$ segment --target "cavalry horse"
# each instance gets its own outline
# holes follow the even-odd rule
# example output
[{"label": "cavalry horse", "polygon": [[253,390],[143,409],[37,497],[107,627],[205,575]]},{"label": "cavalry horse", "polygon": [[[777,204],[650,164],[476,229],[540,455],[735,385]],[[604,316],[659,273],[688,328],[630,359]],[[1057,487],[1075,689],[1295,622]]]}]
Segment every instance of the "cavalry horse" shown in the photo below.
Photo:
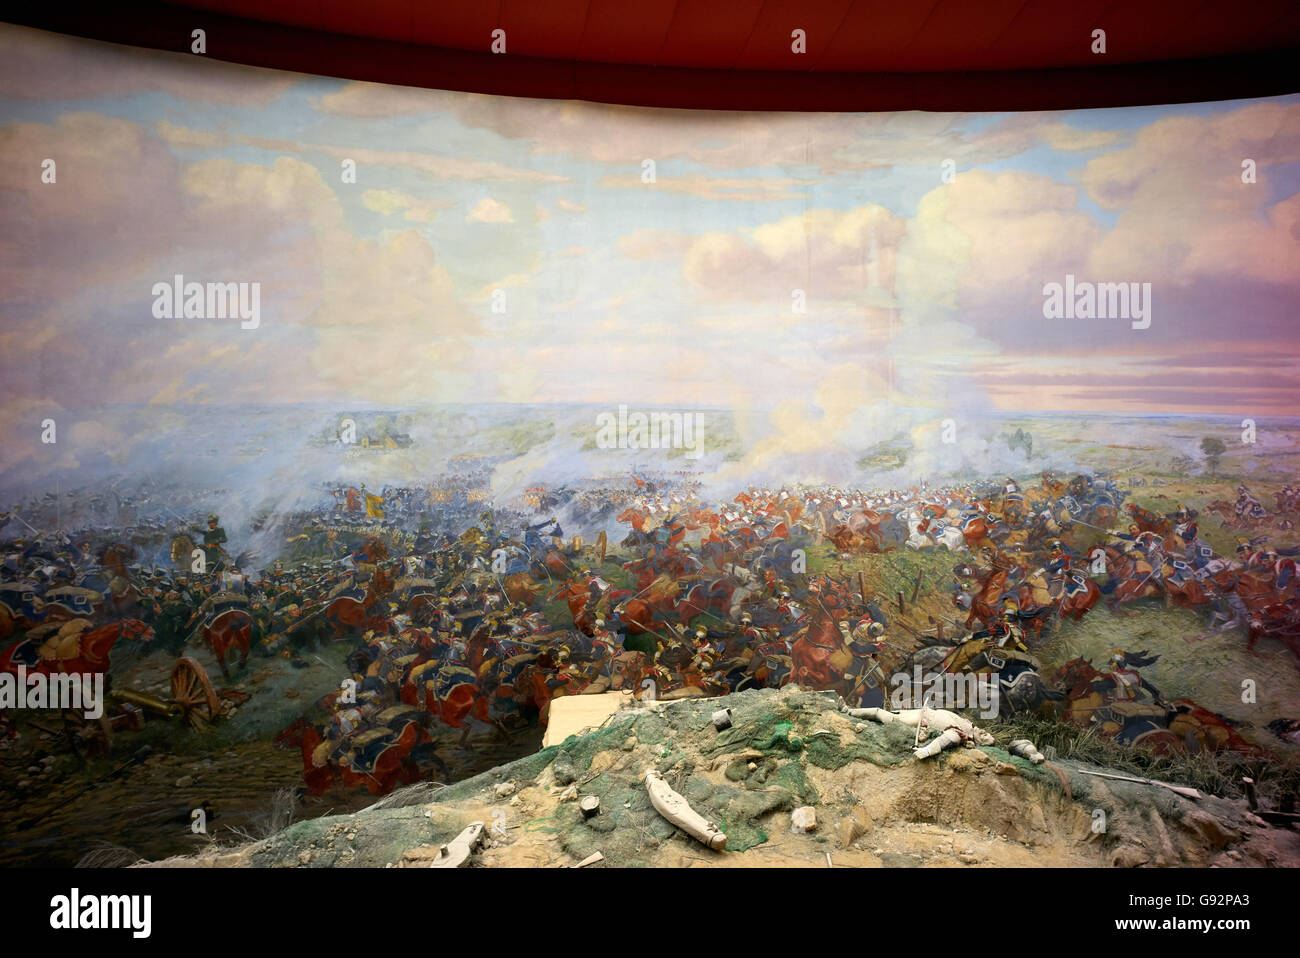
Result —
[{"label": "cavalry horse", "polygon": [[47,676],[71,673],[107,674],[110,666],[110,654],[115,644],[122,639],[133,639],[149,643],[154,637],[154,631],[148,624],[138,619],[130,618],[95,628],[86,628],[82,631],[66,630],[66,634],[58,633],[41,643],[34,639],[25,639],[0,651],[0,672],[15,674],[21,664],[29,674],[39,673]]},{"label": "cavalry horse", "polygon": [[[1164,592],[1163,580],[1156,578],[1154,569],[1143,575],[1136,559],[1107,544],[1104,548],[1111,577],[1101,588],[1101,592],[1111,596],[1108,606],[1112,613],[1118,612],[1121,606],[1144,598],[1161,596]],[[1137,615],[1137,611],[1132,610],[1124,614]]]},{"label": "cavalry horse", "polygon": [[548,602],[565,601],[570,612],[575,627],[588,637],[594,634],[595,616],[586,608],[590,598],[590,592],[587,586],[577,579],[565,583],[547,598]]},{"label": "cavalry horse", "polygon": [[249,653],[252,627],[252,616],[244,609],[232,608],[221,612],[203,628],[203,635],[206,643],[215,656],[224,677],[229,677],[229,672],[226,662],[227,653],[236,648],[240,651],[239,668],[245,667]]},{"label": "cavalry horse", "polygon": [[[1268,752],[1242,738],[1229,720],[1186,699],[1165,703],[1157,689],[1142,680],[1140,700],[1116,699],[1114,680],[1097,670],[1084,658],[1075,658],[1057,669],[1055,678],[1067,698],[1063,720],[1082,727],[1095,727],[1102,736],[1126,745],[1140,745],[1159,755],[1180,751],[1233,751],[1250,758],[1268,758]],[[1125,654],[1132,664],[1149,664],[1155,657]]]},{"label": "cavalry horse", "polygon": [[1062,620],[1072,618],[1076,621],[1080,621],[1101,597],[1101,590],[1094,580],[1086,576],[1081,576],[1078,581],[1082,582],[1084,589],[1071,595],[1063,595],[1059,601],[1058,614]]},{"label": "cavalry horse", "polygon": [[980,515],[971,518],[962,523],[960,527],[968,549],[974,553],[978,549],[994,547],[994,534],[1003,534],[1007,531],[1005,525],[999,520],[990,519]]},{"label": "cavalry horse", "polygon": [[[321,795],[338,781],[350,788],[363,786],[373,795],[386,795],[399,785],[409,784],[421,779],[423,775],[411,752],[429,742],[429,734],[417,712],[398,706],[374,717],[377,726],[339,741],[325,738],[314,724],[305,718],[297,719],[274,737],[273,746],[280,749],[299,749],[303,764],[303,778],[310,795]],[[431,754],[433,761],[441,766],[441,760]]]},{"label": "cavalry horse", "polygon": [[690,587],[677,605],[675,612],[683,626],[699,615],[711,615],[716,618],[725,620],[730,613],[733,595],[736,589],[735,585],[729,578],[718,578],[707,583],[699,582]]},{"label": "cavalry horse", "polygon": [[621,543],[625,547],[636,547],[648,544],[650,540],[650,536],[645,527],[648,518],[648,514],[633,507],[629,507],[616,516],[616,521],[620,523],[627,523],[631,525],[631,530]]},{"label": "cavalry horse", "polygon": [[840,625],[846,611],[832,602],[829,608],[824,606],[811,614],[806,628],[802,630],[792,645],[790,658],[793,670],[789,680],[801,686],[819,690],[832,690],[847,696],[854,691],[854,682],[846,674],[853,664],[855,656],[845,640]]},{"label": "cavalry horse", "polygon": [[1131,502],[1124,506],[1124,510],[1128,513],[1133,523],[1137,525],[1140,532],[1152,532],[1161,537],[1166,537],[1172,532],[1173,524],[1169,518],[1161,516]]},{"label": "cavalry horse", "polygon": [[[996,564],[981,578],[975,580],[978,588],[969,594],[971,600],[969,614],[964,624],[966,629],[971,629],[978,620],[986,629],[1001,615],[1003,598],[1008,590],[1009,569]],[[974,572],[969,565],[958,565],[954,571],[957,576],[974,578]]]},{"label": "cavalry horse", "polygon": [[[999,715],[1007,717],[1020,713],[1040,715],[1049,711],[1052,703],[1061,701],[1064,697],[1060,692],[1050,687],[1038,673],[1038,663],[1033,657],[1012,648],[1001,649],[989,638],[971,638],[954,645],[943,642],[925,645],[908,655],[895,671],[894,675],[910,677],[912,705],[925,701],[927,686],[951,681],[944,676],[990,676],[996,681],[998,693],[996,702]],[[953,693],[966,695],[967,707],[976,708],[980,691],[967,683],[953,688]],[[917,686],[915,676],[920,673],[922,682]]]},{"label": "cavalry horse", "polygon": [[359,587],[342,586],[328,599],[325,614],[326,621],[333,627],[336,637],[341,637],[346,631],[367,628],[381,629],[386,627],[386,618],[370,616],[370,610],[380,598],[388,594],[392,589],[393,581],[383,567],[377,566],[363,595],[358,597]]},{"label": "cavalry horse", "polygon": [[[1158,755],[1179,751],[1184,746],[1179,736],[1168,728],[1168,710],[1158,703],[1159,692],[1143,681],[1144,701],[1117,701],[1114,694],[1114,682],[1081,657],[1063,664],[1056,672],[1056,683],[1065,694],[1064,721],[1085,728],[1096,728],[1101,736],[1124,745],[1140,745]],[[1139,664],[1147,660],[1137,659]]]},{"label": "cavalry horse", "polygon": [[[1070,594],[1067,589],[1071,579],[1064,577],[1054,579],[1050,583],[1041,575],[1032,575],[1025,578],[1019,589],[1019,605],[1022,612],[1021,619],[1025,620],[1024,613],[1030,610],[1054,610],[1061,620],[1070,619],[1081,620],[1101,597],[1101,590],[1091,578],[1081,575],[1073,579],[1083,587]],[[1041,632],[1042,618],[1035,618],[1033,625]],[[1059,585],[1059,590],[1053,595],[1052,586]]]}]

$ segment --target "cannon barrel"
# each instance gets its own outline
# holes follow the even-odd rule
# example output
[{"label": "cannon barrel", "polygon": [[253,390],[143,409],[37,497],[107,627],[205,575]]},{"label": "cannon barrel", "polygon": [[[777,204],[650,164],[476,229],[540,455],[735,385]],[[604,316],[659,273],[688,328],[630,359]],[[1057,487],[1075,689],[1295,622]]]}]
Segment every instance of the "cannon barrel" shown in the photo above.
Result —
[{"label": "cannon barrel", "polygon": [[164,701],[154,696],[132,690],[114,690],[109,694],[114,700],[133,704],[158,714],[171,717],[179,714],[179,709],[175,704]]}]

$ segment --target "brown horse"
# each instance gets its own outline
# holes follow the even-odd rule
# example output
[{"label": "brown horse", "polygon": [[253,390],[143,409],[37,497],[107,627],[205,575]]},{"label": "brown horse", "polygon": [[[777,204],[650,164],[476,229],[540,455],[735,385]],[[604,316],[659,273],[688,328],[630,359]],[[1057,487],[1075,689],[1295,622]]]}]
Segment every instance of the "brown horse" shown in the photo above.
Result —
[{"label": "brown horse", "polygon": [[227,653],[236,647],[240,652],[239,668],[246,666],[249,650],[253,618],[245,609],[231,608],[223,611],[202,628],[205,642],[216,658],[224,677],[229,677],[229,672],[226,662]]},{"label": "brown horse", "polygon": [[1205,583],[1193,577],[1187,577],[1182,583],[1174,582],[1170,576],[1174,571],[1171,563],[1166,563],[1163,570],[1165,575],[1164,582],[1167,598],[1172,604],[1186,608],[1195,608],[1209,604],[1213,599]]},{"label": "brown horse", "polygon": [[640,635],[645,633],[660,634],[656,627],[656,615],[661,620],[675,615],[677,611],[677,598],[682,586],[668,575],[661,575],[656,577],[636,595],[621,604],[623,609],[621,616],[629,635]]},{"label": "brown horse", "polygon": [[974,553],[981,548],[995,546],[992,537],[994,531],[999,529],[1001,523],[991,522],[982,516],[976,516],[969,521],[961,528],[968,548]]},{"label": "brown horse", "polygon": [[717,618],[726,619],[730,611],[732,597],[736,587],[729,579],[718,579],[707,584],[703,582],[697,583],[689,589],[677,605],[676,614],[683,625],[688,624],[696,615],[711,614]]},{"label": "brown horse", "polygon": [[1172,530],[1173,524],[1169,518],[1161,516],[1131,502],[1124,506],[1125,512],[1129,514],[1133,523],[1137,525],[1140,532],[1152,532],[1162,537],[1168,536]]},{"label": "brown horse", "polygon": [[1077,658],[1066,663],[1057,670],[1054,680],[1067,697],[1063,721],[1085,728],[1096,728],[1101,736],[1128,745],[1141,745],[1159,756],[1183,749],[1183,742],[1179,735],[1169,730],[1166,710],[1157,703],[1116,703],[1114,697],[1104,687],[1105,676],[1084,659]]},{"label": "brown horse", "polygon": [[339,777],[347,788],[365,787],[372,795],[387,795],[399,784],[408,784],[420,778],[420,769],[407,758],[414,747],[430,740],[426,727],[415,715],[405,714],[386,720],[383,712],[375,719],[384,724],[356,735],[350,740],[348,753],[338,762]]},{"label": "brown horse", "polygon": [[873,544],[875,553],[887,551],[884,544],[884,536],[881,530],[882,524],[887,520],[894,518],[891,514],[878,512],[868,509],[863,509],[849,516],[846,524],[849,531],[863,540],[864,544],[869,541]]},{"label": "brown horse", "polygon": [[334,782],[337,776],[337,769],[322,755],[317,755],[324,740],[318,729],[308,719],[300,718],[275,736],[273,746],[280,749],[300,749],[303,765],[303,777],[309,794],[316,796],[326,791]]},{"label": "brown horse", "polygon": [[137,550],[130,546],[119,543],[113,543],[105,547],[100,553],[97,558],[101,566],[115,577],[130,578],[126,563],[138,557]]},{"label": "brown horse", "polygon": [[39,647],[33,648],[35,642],[19,641],[0,652],[0,671],[16,674],[19,664],[24,665],[28,674],[107,673],[110,666],[110,654],[115,643],[122,639],[134,639],[149,643],[154,637],[154,630],[140,619],[129,618],[70,636],[60,643],[53,657],[41,655]]},{"label": "brown horse", "polygon": [[1059,607],[1059,615],[1062,620],[1072,618],[1077,621],[1082,619],[1101,597],[1101,590],[1092,579],[1087,577],[1082,577],[1084,591],[1070,596],[1062,596]]},{"label": "brown horse", "polygon": [[[1111,575],[1108,607],[1112,613],[1117,613],[1121,606],[1144,598],[1161,596],[1164,592],[1163,582],[1155,576],[1154,571],[1145,573],[1141,571],[1136,560],[1112,546],[1104,546],[1107,559],[1107,566]],[[1126,615],[1138,615],[1137,610],[1129,610]]]},{"label": "brown horse", "polygon": [[548,601],[553,602],[562,600],[566,602],[576,628],[589,637],[594,633],[595,617],[587,608],[590,597],[589,588],[579,580],[567,581],[548,597]]},{"label": "brown horse", "polygon": [[1198,751],[1232,751],[1253,759],[1268,759],[1273,758],[1268,751],[1249,742],[1237,732],[1231,723],[1222,716],[1205,709],[1188,699],[1177,699],[1172,702],[1174,713],[1169,722],[1169,729],[1181,739],[1187,748]]},{"label": "brown horse", "polygon": [[520,603],[530,606],[536,598],[538,585],[527,573],[517,572],[506,576],[503,580],[503,585],[506,596],[511,603]]},{"label": "brown horse", "polygon": [[971,605],[970,612],[965,622],[965,628],[969,630],[977,620],[987,628],[1001,615],[1003,594],[1007,591],[1008,569],[996,566],[977,582],[979,589],[971,594]]},{"label": "brown horse", "polygon": [[348,631],[352,630],[359,631],[366,627],[375,628],[382,628],[385,622],[370,615],[370,611],[379,599],[391,592],[393,581],[384,568],[377,567],[370,579],[365,596],[359,600],[352,595],[339,595],[329,601],[325,612],[326,621],[334,627],[336,637],[340,637]]},{"label": "brown horse", "polygon": [[818,610],[812,614],[808,625],[801,633],[791,647],[791,656],[794,668],[792,681],[802,686],[817,689],[831,689],[839,676],[832,670],[831,657],[840,652],[843,641],[837,622],[828,611]]}]

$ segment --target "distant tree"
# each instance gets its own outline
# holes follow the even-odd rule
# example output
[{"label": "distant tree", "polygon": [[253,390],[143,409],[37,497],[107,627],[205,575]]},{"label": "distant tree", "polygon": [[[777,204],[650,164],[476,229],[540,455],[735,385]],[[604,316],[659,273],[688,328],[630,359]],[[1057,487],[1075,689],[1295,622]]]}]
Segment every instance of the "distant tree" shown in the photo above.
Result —
[{"label": "distant tree", "polygon": [[1216,473],[1222,456],[1226,451],[1226,445],[1216,437],[1204,437],[1199,445],[1204,456],[1211,475]]}]

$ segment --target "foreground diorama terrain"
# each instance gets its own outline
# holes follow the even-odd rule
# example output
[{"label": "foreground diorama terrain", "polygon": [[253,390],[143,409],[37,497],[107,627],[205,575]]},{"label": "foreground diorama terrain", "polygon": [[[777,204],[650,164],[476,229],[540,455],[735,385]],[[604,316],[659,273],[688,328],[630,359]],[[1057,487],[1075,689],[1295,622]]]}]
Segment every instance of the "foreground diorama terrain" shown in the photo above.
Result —
[{"label": "foreground diorama terrain", "polygon": [[[614,867],[889,866],[1294,866],[1300,863],[1300,835],[1272,826],[1250,810],[1245,800],[1185,796],[1160,785],[1091,776],[1088,771],[1126,774],[1069,758],[1035,763],[1007,751],[1015,731],[994,732],[997,745],[956,747],[931,758],[915,758],[916,729],[899,723],[882,724],[848,714],[839,695],[787,687],[630,707],[616,712],[600,728],[448,787],[417,784],[356,813],[299,822],[264,840],[153,863],[162,866],[271,867],[416,867],[461,863],[469,867]],[[727,836],[725,850],[714,851],[658,813],[645,783],[651,770]],[[483,825],[474,850],[461,860],[455,840],[476,823]],[[730,708],[732,725],[719,731],[710,717]],[[599,798],[596,814],[584,815],[583,798]]]}]

